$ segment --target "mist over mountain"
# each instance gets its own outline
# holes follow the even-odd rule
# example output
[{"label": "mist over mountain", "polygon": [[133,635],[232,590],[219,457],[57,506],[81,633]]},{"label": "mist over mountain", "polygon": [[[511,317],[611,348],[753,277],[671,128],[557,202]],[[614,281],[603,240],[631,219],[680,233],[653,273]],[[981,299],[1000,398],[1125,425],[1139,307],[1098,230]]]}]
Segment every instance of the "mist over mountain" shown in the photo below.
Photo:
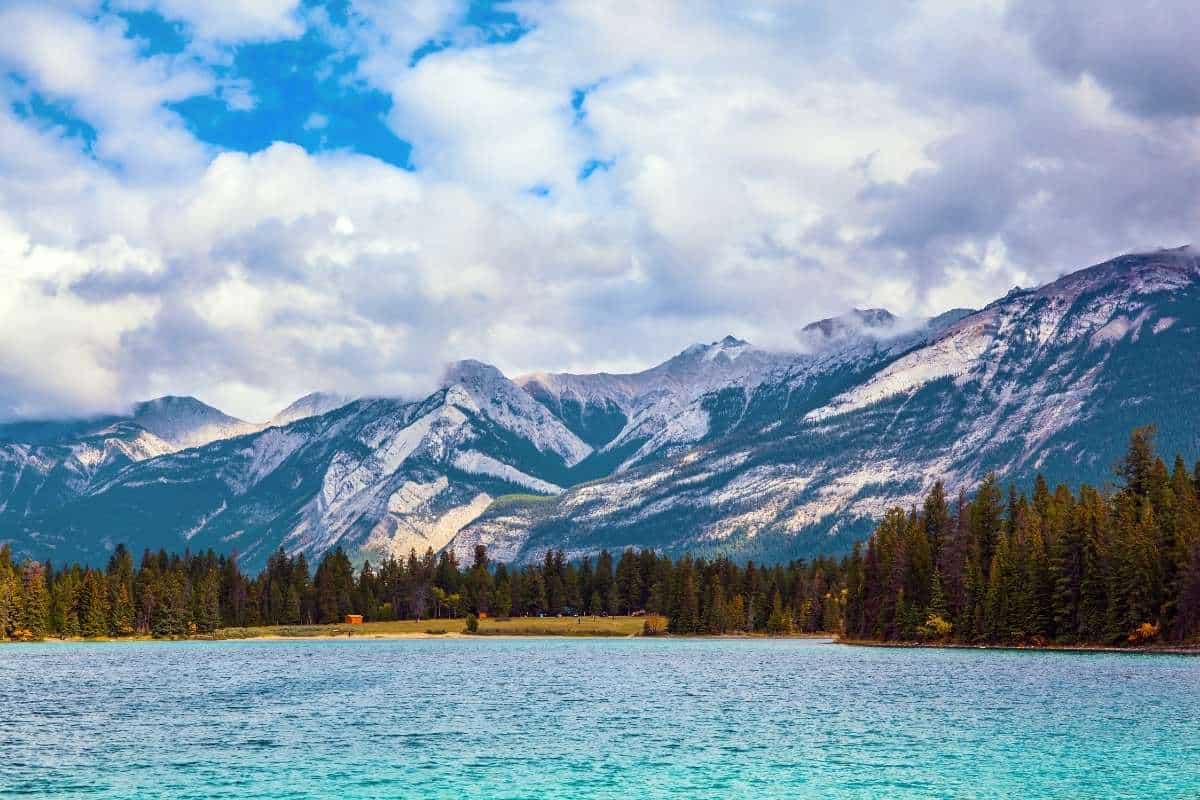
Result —
[{"label": "mist over mountain", "polygon": [[1105,482],[1132,426],[1155,422],[1163,452],[1200,453],[1194,401],[1200,380],[1200,255],[1183,248],[1120,257],[1031,290],[1015,290],[978,311],[955,309],[928,320],[902,320],[883,309],[862,309],[802,326],[794,353],[762,349],[733,336],[689,347],[660,365],[632,374],[537,373],[510,378],[488,364],[467,360],[449,366],[438,389],[420,400],[352,399],[331,392],[307,395],[261,424],[235,419],[191,397],[165,397],[139,404],[128,414],[88,419],[0,424],[0,535],[19,555],[100,562],[114,546],[236,550],[251,569],[279,547],[314,557],[337,543],[363,558],[451,547],[463,557],[481,542],[500,560],[533,559],[552,546],[574,555],[631,546],[769,560],[845,551],[889,505],[913,503],[935,477],[968,490],[989,470],[1022,485],[1043,471],[1053,480]]}]

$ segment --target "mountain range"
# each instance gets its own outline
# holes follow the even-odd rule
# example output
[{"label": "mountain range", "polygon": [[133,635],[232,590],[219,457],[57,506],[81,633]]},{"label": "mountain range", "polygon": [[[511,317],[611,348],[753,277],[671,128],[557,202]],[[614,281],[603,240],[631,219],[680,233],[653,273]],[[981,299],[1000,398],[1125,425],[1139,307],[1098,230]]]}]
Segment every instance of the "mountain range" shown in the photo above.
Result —
[{"label": "mountain range", "polygon": [[901,320],[882,309],[859,310],[803,326],[790,353],[761,349],[732,336],[688,348],[658,366],[633,374],[540,373],[510,378],[478,360],[451,364],[436,392],[415,400],[309,394],[261,425],[235,419],[191,397],[166,397],[139,404],[127,414],[86,419],[0,423],[0,536],[20,556],[100,562],[119,541],[140,548],[237,550],[245,568],[256,568],[278,547],[314,558],[336,544],[365,559],[447,547],[465,558],[480,543],[501,561],[529,561],[554,546],[576,555],[631,546],[769,560],[845,552],[889,506],[913,504],[936,477],[968,490],[988,471],[1024,486],[1042,471],[1053,481],[1104,483],[1133,426],[1155,422],[1162,451],[1200,455],[1196,397],[1200,386],[1200,253],[1186,248],[1125,256],[1076,272],[1036,289],[1014,291],[979,310],[958,309],[927,320]]}]

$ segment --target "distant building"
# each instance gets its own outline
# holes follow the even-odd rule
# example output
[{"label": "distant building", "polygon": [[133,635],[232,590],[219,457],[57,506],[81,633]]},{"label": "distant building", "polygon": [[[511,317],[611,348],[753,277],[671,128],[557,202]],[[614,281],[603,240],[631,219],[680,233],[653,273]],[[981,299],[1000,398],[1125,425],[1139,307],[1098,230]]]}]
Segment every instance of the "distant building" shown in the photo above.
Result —
[{"label": "distant building", "polygon": [[345,618],[345,624],[350,625],[359,625],[363,624],[363,616],[359,614],[347,614]]}]

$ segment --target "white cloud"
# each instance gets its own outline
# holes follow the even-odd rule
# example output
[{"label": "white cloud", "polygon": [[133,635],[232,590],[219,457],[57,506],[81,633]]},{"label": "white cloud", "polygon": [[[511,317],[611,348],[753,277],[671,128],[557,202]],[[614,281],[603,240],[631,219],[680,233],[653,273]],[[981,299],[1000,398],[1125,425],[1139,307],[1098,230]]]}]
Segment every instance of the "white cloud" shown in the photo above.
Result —
[{"label": "white cloud", "polygon": [[[730,332],[767,345],[787,345],[803,323],[856,306],[889,305],[902,316],[986,301],[1004,291],[1133,247],[1175,244],[1200,222],[1200,129],[1174,115],[1138,116],[1108,55],[1096,75],[1043,64],[1027,33],[994,3],[759,3],[748,9],[720,3],[515,3],[530,30],[515,43],[482,47],[478,34],[457,29],[462,2],[383,3],[353,2],[347,28],[288,2],[241,8],[222,17],[216,6],[165,2],[154,7],[187,23],[196,38],[184,55],[142,57],[113,17],[10,2],[1,13],[0,66],[26,78],[0,83],[0,264],[6,339],[0,343],[0,415],[109,407],[156,393],[193,393],[245,417],[261,418],[315,386],[349,392],[415,393],[429,387],[447,359],[472,356],[507,370],[635,368]],[[219,94],[234,108],[251,103],[262,87],[216,79],[207,57],[234,42],[295,36],[314,23],[346,52],[363,56],[357,77],[391,97],[390,127],[414,146],[415,173],[344,151],[315,155],[282,141],[254,154],[222,152],[197,140],[165,104],[197,94]],[[97,129],[91,154],[61,127],[15,114],[11,106],[36,90]],[[412,51],[430,39],[451,43],[410,66]],[[578,171],[591,159],[606,165],[581,182]],[[321,131],[329,121],[314,111],[306,127]],[[581,110],[570,103],[576,90],[587,91]]]},{"label": "white cloud", "polygon": [[0,64],[23,77],[33,89],[68,105],[74,113],[99,131],[94,151],[99,158],[116,163],[139,178],[183,172],[203,161],[205,150],[163,104],[208,92],[214,85],[210,75],[187,59],[162,55],[141,59],[134,42],[126,37],[124,23],[106,16],[95,23],[53,7],[34,3],[12,3],[0,11]]},{"label": "white cloud", "polygon": [[169,20],[184,22],[197,38],[211,42],[234,43],[247,41],[295,38],[303,34],[304,26],[299,10],[300,0],[240,0],[232,3],[207,0],[118,0],[114,7],[128,10],[155,11]]}]

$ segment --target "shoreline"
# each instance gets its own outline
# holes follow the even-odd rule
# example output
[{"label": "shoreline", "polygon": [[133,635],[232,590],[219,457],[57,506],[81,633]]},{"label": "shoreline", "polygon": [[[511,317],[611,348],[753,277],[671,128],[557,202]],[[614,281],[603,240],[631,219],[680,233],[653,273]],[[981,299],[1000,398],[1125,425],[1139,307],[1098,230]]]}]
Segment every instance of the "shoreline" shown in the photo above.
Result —
[{"label": "shoreline", "polygon": [[1081,644],[1051,644],[1035,646],[985,644],[882,641],[844,638],[835,633],[825,632],[773,635],[761,633],[695,634],[666,634],[646,635],[640,632],[594,631],[571,632],[560,629],[543,631],[510,631],[498,630],[470,633],[464,630],[448,630],[438,633],[426,631],[350,631],[340,628],[324,631],[290,634],[274,631],[248,635],[224,635],[159,638],[146,635],[126,637],[68,638],[49,638],[32,641],[0,641],[0,645],[39,644],[97,644],[205,642],[294,641],[370,641],[504,639],[634,639],[715,640],[821,640],[842,646],[900,649],[927,649],[1075,653],[1082,654],[1109,653],[1135,655],[1167,655],[1200,656],[1200,643],[1176,645],[1160,645],[1129,647]]},{"label": "shoreline", "polygon": [[125,637],[93,637],[49,638],[29,641],[0,641],[0,645],[41,644],[107,644],[140,643],[276,641],[419,640],[454,639],[634,639],[719,640],[776,640],[799,639],[837,642],[837,634],[827,632],[775,635],[750,633],[705,635],[701,634],[666,634],[646,635],[642,633],[602,632],[537,632],[491,631],[469,633],[464,630],[448,630],[442,633],[422,631],[388,632],[356,631],[348,633],[343,629],[336,631],[296,634],[292,635],[274,632],[251,635],[225,635],[161,638],[145,635]]},{"label": "shoreline", "polygon": [[1056,652],[1085,654],[1096,653],[1108,653],[1138,655],[1171,655],[1200,656],[1200,644],[1164,645],[1121,647],[1108,645],[1072,644],[1021,645],[975,644],[947,642],[937,643],[864,640],[835,637],[834,643],[854,647],[894,648],[899,649],[947,649],[1032,652]]}]

